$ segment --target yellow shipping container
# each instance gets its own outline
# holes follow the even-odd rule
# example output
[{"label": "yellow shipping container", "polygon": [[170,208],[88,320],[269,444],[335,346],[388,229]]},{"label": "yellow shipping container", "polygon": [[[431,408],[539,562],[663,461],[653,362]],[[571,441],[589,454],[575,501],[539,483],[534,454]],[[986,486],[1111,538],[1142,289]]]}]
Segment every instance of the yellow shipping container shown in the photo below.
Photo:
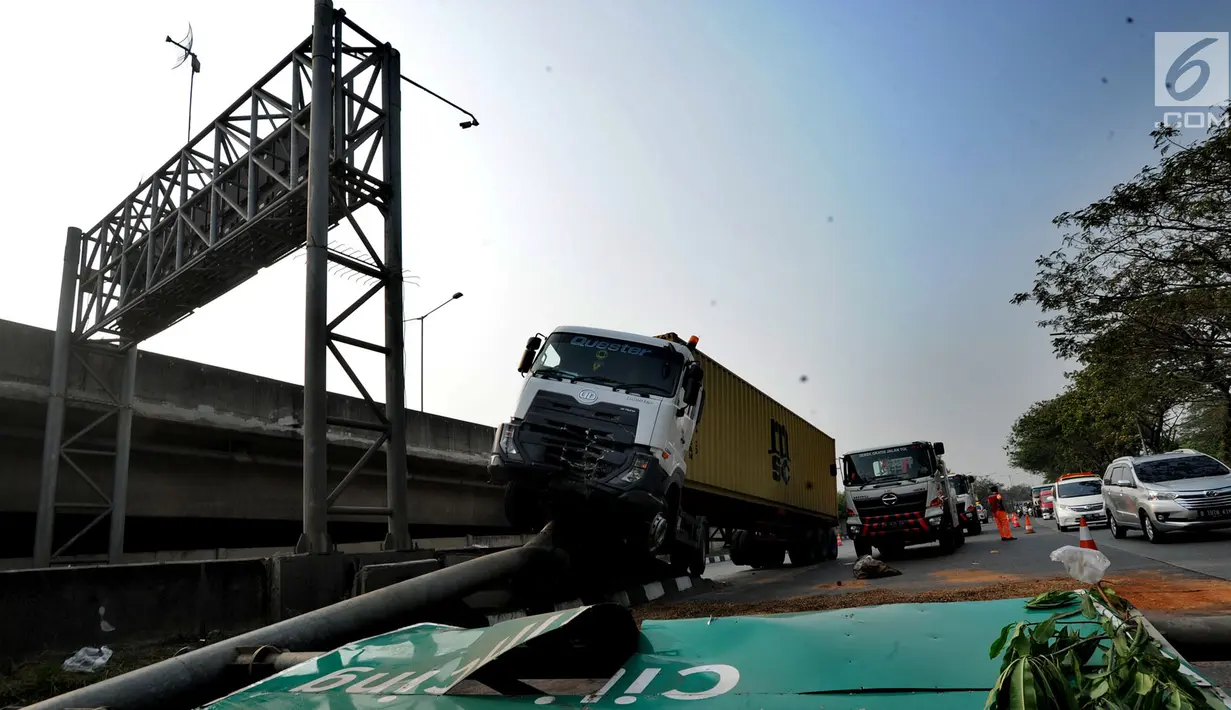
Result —
[{"label": "yellow shipping container", "polygon": [[[835,440],[705,354],[697,351],[704,373],[705,400],[701,418],[689,452],[686,489],[808,514],[837,517],[837,481],[830,468],[836,461]],[[666,334],[663,338],[672,339],[674,334]]]}]

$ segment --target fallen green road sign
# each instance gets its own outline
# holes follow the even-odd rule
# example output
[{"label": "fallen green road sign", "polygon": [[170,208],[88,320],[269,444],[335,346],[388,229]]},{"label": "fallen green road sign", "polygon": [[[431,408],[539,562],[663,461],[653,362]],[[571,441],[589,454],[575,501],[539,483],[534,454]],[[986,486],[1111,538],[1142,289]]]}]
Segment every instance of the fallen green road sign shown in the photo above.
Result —
[{"label": "fallen green road sign", "polygon": [[[630,707],[660,710],[675,708],[843,710],[905,708],[916,710],[982,710],[999,672],[1000,660],[988,658],[988,645],[1002,626],[1017,621],[1044,621],[1052,610],[1031,611],[1019,599],[981,602],[888,605],[811,613],[644,622],[639,631],[629,611],[616,605],[601,605],[506,621],[488,628],[468,630],[425,623],[351,644],[261,681],[207,706],[213,710],[264,708],[272,710],[412,708],[426,710],[497,710],[516,707]],[[1096,631],[1096,625],[1078,615],[1063,622]]]}]

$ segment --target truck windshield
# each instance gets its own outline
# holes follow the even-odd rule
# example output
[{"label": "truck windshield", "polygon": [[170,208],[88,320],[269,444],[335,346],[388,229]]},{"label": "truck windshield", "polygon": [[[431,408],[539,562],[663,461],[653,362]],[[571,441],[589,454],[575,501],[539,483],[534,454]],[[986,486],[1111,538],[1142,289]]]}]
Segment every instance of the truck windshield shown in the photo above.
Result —
[{"label": "truck windshield", "polygon": [[657,347],[643,344],[571,333],[553,333],[548,337],[531,370],[531,375],[580,382],[590,382],[632,392],[671,397],[675,394],[684,362],[683,356],[669,346]]},{"label": "truck windshield", "polygon": [[932,475],[930,458],[925,446],[921,443],[848,454],[843,457],[847,475],[853,485],[866,485],[924,477]]},{"label": "truck windshield", "polygon": [[1102,483],[1099,478],[1083,478],[1059,483],[1057,486],[1058,498],[1071,498],[1087,496],[1100,495]]}]

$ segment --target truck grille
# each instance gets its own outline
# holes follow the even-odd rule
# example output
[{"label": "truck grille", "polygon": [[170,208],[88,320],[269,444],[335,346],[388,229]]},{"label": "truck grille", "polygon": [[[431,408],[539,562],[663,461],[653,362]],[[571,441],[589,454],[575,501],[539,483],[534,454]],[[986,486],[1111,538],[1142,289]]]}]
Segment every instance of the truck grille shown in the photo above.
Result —
[{"label": "truck grille", "polygon": [[1212,491],[1189,492],[1177,494],[1176,502],[1183,507],[1192,510],[1198,510],[1231,506],[1231,487]]},{"label": "truck grille", "polygon": [[856,509],[861,519],[867,520],[872,517],[906,514],[922,513],[926,510],[927,496],[926,490],[903,494],[894,494],[896,498],[889,502],[885,500],[886,493],[877,496],[874,491],[869,498],[853,498]]},{"label": "truck grille", "polygon": [[534,462],[560,466],[576,474],[587,477],[604,478],[626,468],[635,440],[638,413],[636,409],[608,403],[584,405],[566,394],[540,391],[532,402],[521,425],[518,442],[525,455]]}]

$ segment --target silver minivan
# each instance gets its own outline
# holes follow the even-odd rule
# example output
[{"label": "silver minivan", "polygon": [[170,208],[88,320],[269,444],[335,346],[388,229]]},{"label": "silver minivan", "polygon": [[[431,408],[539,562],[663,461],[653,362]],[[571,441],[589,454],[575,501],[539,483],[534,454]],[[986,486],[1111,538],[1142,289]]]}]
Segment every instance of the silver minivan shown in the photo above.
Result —
[{"label": "silver minivan", "polygon": [[1193,450],[1179,450],[1163,454],[1118,458],[1108,466],[1103,478],[1103,496],[1108,514],[1109,527],[1114,537],[1123,539],[1129,529],[1141,529],[1149,542],[1158,543],[1165,534],[1172,531],[1231,527],[1231,469],[1213,457]]}]

